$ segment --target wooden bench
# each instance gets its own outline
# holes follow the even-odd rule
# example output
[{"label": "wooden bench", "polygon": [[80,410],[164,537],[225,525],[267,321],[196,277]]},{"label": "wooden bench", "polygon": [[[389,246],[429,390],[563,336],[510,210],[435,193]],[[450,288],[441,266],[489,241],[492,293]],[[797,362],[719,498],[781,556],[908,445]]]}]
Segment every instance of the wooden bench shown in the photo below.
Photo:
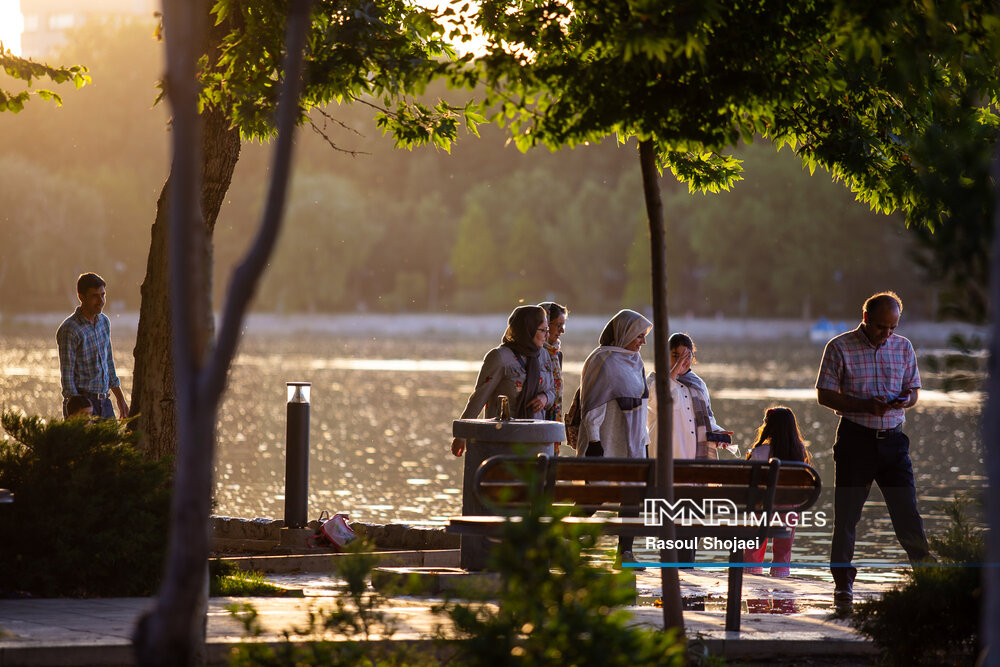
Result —
[{"label": "wooden bench", "polygon": [[[505,521],[518,519],[531,497],[543,492],[556,505],[572,505],[574,512],[583,516],[569,516],[563,521],[583,525],[596,525],[606,534],[661,537],[661,527],[647,524],[640,514],[654,487],[655,459],[590,458],[503,455],[489,458],[476,470],[473,489],[479,500],[493,515],[452,517],[447,528],[448,532],[481,537],[497,537]],[[729,509],[734,506],[741,520],[748,512],[771,517],[776,507],[781,512],[803,512],[815,503],[821,490],[821,481],[815,469],[805,463],[789,463],[773,459],[769,462],[729,460],[674,460],[673,508],[679,508],[678,501],[690,501],[686,508],[703,507],[706,500],[723,501]],[[674,520],[676,539],[716,538],[723,540],[788,537],[790,530],[782,525],[769,525],[771,521],[749,522],[740,520],[731,525],[713,525],[714,521],[692,517],[690,521]],[[729,569],[726,619],[726,630],[739,631],[743,567],[731,565]],[[730,563],[744,563],[743,548],[731,548]],[[620,513],[615,517],[594,517],[593,511],[608,510]]]}]

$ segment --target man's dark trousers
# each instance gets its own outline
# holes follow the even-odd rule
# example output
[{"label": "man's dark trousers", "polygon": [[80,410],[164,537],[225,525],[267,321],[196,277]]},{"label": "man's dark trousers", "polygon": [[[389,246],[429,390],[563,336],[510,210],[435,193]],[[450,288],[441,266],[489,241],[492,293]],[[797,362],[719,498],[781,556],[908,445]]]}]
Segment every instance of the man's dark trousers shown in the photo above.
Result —
[{"label": "man's dark trousers", "polygon": [[901,430],[878,438],[875,431],[841,418],[834,449],[835,469],[835,515],[831,554],[831,569],[836,589],[844,589],[854,582],[857,571],[850,563],[853,559],[857,525],[873,481],[878,484],[886,503],[896,536],[911,562],[924,560],[929,557],[929,548],[917,506],[912,464],[909,455],[909,439]]}]

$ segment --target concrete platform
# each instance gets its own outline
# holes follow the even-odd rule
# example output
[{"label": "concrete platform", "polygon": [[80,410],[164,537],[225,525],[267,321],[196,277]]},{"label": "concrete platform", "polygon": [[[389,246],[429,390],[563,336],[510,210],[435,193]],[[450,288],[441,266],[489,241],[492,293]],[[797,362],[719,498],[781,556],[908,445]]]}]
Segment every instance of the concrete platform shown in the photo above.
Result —
[{"label": "concrete platform", "polygon": [[[687,608],[684,613],[688,639],[700,641],[707,651],[731,661],[785,660],[786,664],[803,663],[813,658],[837,658],[836,663],[866,665],[878,654],[874,646],[843,621],[831,619],[832,584],[816,578],[797,576],[784,579],[750,575],[744,577],[742,627],[740,633],[724,631],[726,571],[723,567],[680,571],[682,592]],[[137,618],[153,604],[148,598],[74,600],[60,599],[0,600],[0,667],[31,665],[87,666],[133,664],[130,637]],[[242,640],[242,627],[225,607],[235,602],[247,602],[256,606],[265,633],[263,641],[278,641],[283,630],[304,624],[310,611],[331,606],[339,584],[330,558],[327,572],[310,562],[310,567],[268,575],[278,584],[303,589],[304,598],[212,598],[208,610],[208,660],[221,665],[232,645]],[[426,640],[443,620],[431,612],[432,599],[391,598],[387,607],[399,625],[393,640]],[[662,627],[662,610],[654,605],[660,591],[659,571],[653,568],[635,574],[639,604],[629,608],[637,623],[655,628]],[[856,599],[880,594],[890,583],[856,583]],[[443,551],[427,559],[446,567],[449,560],[457,560],[457,552],[449,559]],[[423,563],[423,556],[399,559]]]}]

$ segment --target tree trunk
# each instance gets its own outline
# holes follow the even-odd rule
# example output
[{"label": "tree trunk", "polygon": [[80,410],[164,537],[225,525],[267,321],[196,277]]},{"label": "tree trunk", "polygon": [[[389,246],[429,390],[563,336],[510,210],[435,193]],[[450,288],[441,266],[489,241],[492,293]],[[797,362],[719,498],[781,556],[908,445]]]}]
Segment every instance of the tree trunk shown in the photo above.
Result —
[{"label": "tree trunk", "polygon": [[982,422],[982,435],[986,459],[988,485],[986,490],[988,530],[987,537],[987,560],[989,565],[982,568],[985,592],[981,616],[980,635],[980,645],[988,654],[983,664],[991,666],[1000,665],[1000,568],[995,565],[1000,562],[1000,443],[1000,365],[1000,324],[997,320],[997,315],[1000,311],[1000,139],[995,148],[991,174],[994,191],[994,233],[990,277],[990,291],[991,295],[989,311],[992,322],[987,393]]},{"label": "tree trunk", "polygon": [[[194,463],[200,448],[207,446],[210,458],[213,440],[204,438],[205,428],[201,416],[193,409],[198,397],[190,390],[199,360],[192,351],[205,347],[190,338],[200,319],[204,331],[205,305],[211,297],[203,291],[209,242],[199,205],[203,129],[197,113],[198,88],[195,77],[196,64],[208,23],[207,6],[182,0],[163,0],[163,19],[166,38],[166,74],[163,82],[172,111],[171,172],[160,200],[149,264],[152,268],[143,287],[142,310],[147,309],[147,299],[157,296],[148,325],[159,334],[160,355],[169,353],[168,364],[159,369],[161,381],[168,368],[172,369],[172,381],[160,387],[159,407],[170,406],[158,415],[171,414],[173,421],[162,424],[144,424],[156,441],[174,447],[166,438],[175,436],[177,455],[166,570],[155,608],[141,618],[135,630],[134,645],[136,660],[139,665],[190,665],[203,660],[207,573],[205,564],[208,545],[207,503],[201,497],[210,490],[211,470],[207,471],[209,490],[202,481],[207,475]],[[136,347],[137,355],[147,352],[152,341],[141,335]]]},{"label": "tree trunk", "polygon": [[[142,433],[141,445],[147,455],[156,458],[175,454],[177,443],[176,409],[169,299],[168,260],[168,199],[173,172],[162,189],[157,205],[156,218],[153,225],[146,273],[141,289],[141,306],[134,357],[135,361],[132,394],[131,416],[137,416],[136,425]],[[205,232],[203,262],[187,261],[187,268],[197,270],[198,294],[204,300],[202,319],[203,335],[198,337],[206,344],[215,330],[212,314],[212,238],[214,227],[240,155],[239,131],[231,126],[226,115],[216,110],[207,110],[202,117],[204,122],[202,160],[201,207]]]},{"label": "tree trunk", "polygon": [[210,235],[212,225],[205,223],[207,207],[213,223],[219,207],[211,208],[217,193],[220,203],[232,172],[230,167],[225,180],[201,179],[213,164],[235,165],[238,143],[231,160],[207,158],[218,150],[208,126],[204,131],[197,112],[198,88],[194,67],[199,54],[197,37],[206,29],[208,14],[186,0],[164,0],[164,25],[167,38],[167,65],[166,88],[174,115],[173,156],[169,193],[168,296],[172,339],[177,445],[176,471],[166,572],[155,608],[140,619],[134,634],[135,654],[139,665],[188,665],[203,661],[207,595],[207,563],[209,552],[209,525],[217,412],[246,310],[273,249],[281,223],[290,171],[293,133],[299,116],[299,95],[310,12],[310,0],[292,0],[289,11],[285,73],[277,116],[279,134],[268,197],[260,228],[243,261],[236,267],[228,290],[216,345],[212,346],[208,315],[211,264]]},{"label": "tree trunk", "polygon": [[[658,442],[652,443],[657,453],[656,478],[656,497],[673,502],[672,402],[669,382],[670,356],[668,344],[669,330],[667,292],[666,243],[662,203],[659,186],[659,174],[656,163],[656,149],[651,139],[640,142],[640,159],[643,187],[650,232],[652,293],[654,334],[655,384],[657,406]],[[684,629],[678,570],[673,567],[661,567],[661,576],[664,628],[678,628],[683,635]],[[661,539],[672,540],[676,537],[673,522],[664,521]],[[676,550],[661,550],[661,562],[676,562]]]}]

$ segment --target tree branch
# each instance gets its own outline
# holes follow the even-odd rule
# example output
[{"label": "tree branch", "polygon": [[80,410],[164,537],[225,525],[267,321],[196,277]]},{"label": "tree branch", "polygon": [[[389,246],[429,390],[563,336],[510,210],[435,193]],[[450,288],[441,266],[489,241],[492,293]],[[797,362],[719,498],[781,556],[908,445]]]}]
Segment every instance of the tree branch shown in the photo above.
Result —
[{"label": "tree branch", "polygon": [[[360,155],[370,155],[367,152],[345,149],[337,145],[325,131],[326,123],[324,123],[322,128],[309,116],[309,126],[315,133],[322,137],[329,147],[336,151],[350,155],[352,157],[356,157]],[[323,115],[326,119],[355,134],[360,137],[361,133],[339,120],[334,118],[320,108],[313,109]]]},{"label": "tree branch", "polygon": [[310,21],[311,0],[291,0],[286,30],[286,49],[283,87],[277,110],[277,122],[278,136],[268,197],[258,233],[244,258],[234,270],[228,290],[216,346],[200,383],[199,392],[201,399],[217,403],[224,389],[229,366],[235,354],[242,320],[273,250],[281,226],[291,168],[294,130],[299,116],[299,98],[302,85],[304,54]]}]

